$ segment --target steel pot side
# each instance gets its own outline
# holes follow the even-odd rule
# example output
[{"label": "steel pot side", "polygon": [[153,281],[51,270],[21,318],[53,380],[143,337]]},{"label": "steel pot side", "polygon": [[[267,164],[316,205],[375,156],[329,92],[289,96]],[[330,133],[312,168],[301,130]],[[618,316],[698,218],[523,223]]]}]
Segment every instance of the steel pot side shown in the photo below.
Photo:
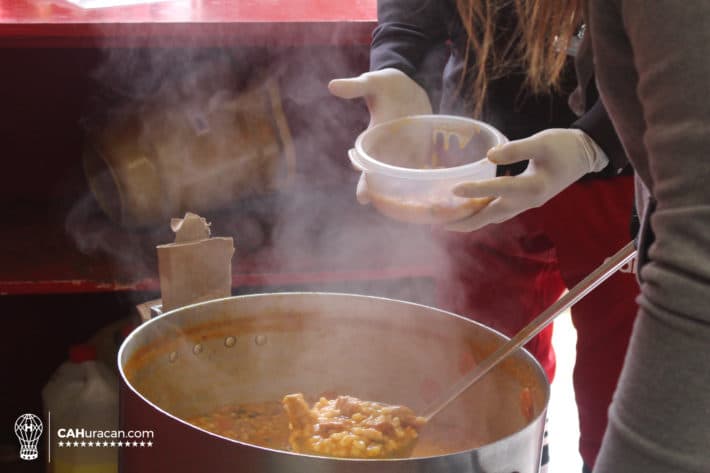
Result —
[{"label": "steel pot side", "polygon": [[[434,419],[460,445],[453,454],[393,460],[347,460],[310,456],[259,447],[214,435],[182,420],[207,413],[227,404],[278,399],[290,392],[350,394],[367,399],[404,404],[421,411],[432,398],[505,340],[504,336],[486,327],[451,313],[417,304],[369,296],[326,293],[279,293],[231,297],[179,308],[145,323],[125,339],[117,359],[121,377],[120,420],[123,431],[152,431],[152,447],[120,449],[120,470],[125,473],[152,471],[176,473],[200,471],[223,472],[364,472],[531,473],[538,472],[546,410],[549,399],[549,384],[542,368],[529,353],[521,349]],[[442,431],[432,424],[422,433]],[[521,398],[529,399],[529,405],[521,406]]]}]

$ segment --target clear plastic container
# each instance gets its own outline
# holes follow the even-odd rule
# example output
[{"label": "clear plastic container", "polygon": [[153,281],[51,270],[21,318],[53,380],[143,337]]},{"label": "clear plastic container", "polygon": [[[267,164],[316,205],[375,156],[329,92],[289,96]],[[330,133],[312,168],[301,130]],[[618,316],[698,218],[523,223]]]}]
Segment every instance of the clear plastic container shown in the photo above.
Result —
[{"label": "clear plastic container", "polygon": [[496,166],[485,158],[487,151],[491,148],[507,141],[504,135],[493,127],[483,122],[463,117],[444,115],[417,115],[398,119],[377,125],[360,134],[349,154],[352,164],[358,169],[365,172],[369,198],[372,204],[380,213],[394,219],[411,223],[430,224],[443,224],[463,219],[479,211],[490,202],[492,198],[463,198],[454,196],[451,190],[458,183],[475,181],[495,177]]},{"label": "clear plastic container", "polygon": [[[93,446],[89,447],[88,442],[96,442],[99,438],[93,438],[89,432],[100,431],[116,431],[118,427],[118,390],[117,377],[111,370],[96,359],[96,350],[92,345],[81,344],[70,347],[70,359],[62,364],[53,374],[42,391],[45,420],[51,412],[51,426],[52,454],[48,469],[49,473],[117,473],[118,456],[116,447]],[[58,447],[60,442],[74,441],[81,442],[79,447]]]}]

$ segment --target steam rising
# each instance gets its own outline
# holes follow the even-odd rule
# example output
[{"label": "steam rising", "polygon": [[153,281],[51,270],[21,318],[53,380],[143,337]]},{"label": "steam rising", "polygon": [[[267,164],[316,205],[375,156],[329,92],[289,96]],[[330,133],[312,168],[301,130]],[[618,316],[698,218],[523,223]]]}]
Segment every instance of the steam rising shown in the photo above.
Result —
[{"label": "steam rising", "polygon": [[[236,251],[233,263],[238,270],[245,260],[250,262],[249,272],[264,274],[258,291],[279,288],[303,290],[329,289],[382,295],[434,304],[431,281],[426,295],[422,290],[420,276],[446,276],[450,268],[441,237],[426,227],[404,225],[387,220],[372,209],[358,205],[354,193],[358,175],[347,162],[346,152],[369,119],[362,100],[347,101],[329,96],[326,83],[333,78],[358,75],[367,68],[367,46],[343,48],[308,46],[289,48],[198,48],[157,46],[149,48],[107,48],[102,62],[92,74],[101,92],[92,98],[83,122],[89,141],[107,127],[129,117],[143,118],[135,135],[129,137],[139,142],[170,151],[169,170],[192,165],[183,171],[196,183],[197,194],[205,196],[202,208],[177,208],[167,205],[175,189],[156,194],[146,185],[146,200],[163,214],[147,225],[127,226],[108,222],[98,215],[95,198],[90,194],[74,205],[65,225],[83,253],[108,255],[117,267],[117,273],[127,275],[133,270],[142,275],[155,271],[154,245],[171,241],[169,220],[187,211],[193,211],[209,218],[215,236],[234,236]],[[200,117],[207,117],[209,127],[210,112],[268,80],[277,81],[295,152],[295,179],[274,191],[261,189],[262,183],[247,191],[229,186],[240,172],[254,174],[254,167],[242,158],[233,136],[219,137],[215,153],[235,156],[233,161],[221,159],[220,165],[230,164],[217,173],[207,159],[194,160],[188,155],[196,134],[214,132],[199,129]],[[193,126],[176,130],[172,121],[177,110],[183,112]],[[147,111],[170,110],[161,122]],[[295,275],[294,285],[290,287],[284,274]],[[412,280],[405,279],[410,268]],[[394,276],[402,280],[392,284]]]},{"label": "steam rising", "polygon": [[[343,48],[305,47],[275,49],[257,48],[187,48],[164,45],[147,48],[132,47],[106,48],[99,64],[91,73],[97,93],[89,98],[82,122],[87,146],[108,126],[139,117],[132,143],[155,144],[170,150],[171,170],[187,164],[189,147],[201,133],[211,133],[199,127],[199,118],[219,109],[270,78],[278,83],[284,112],[287,117],[296,158],[296,174],[292,182],[276,190],[237,194],[222,181],[241,171],[254,172],[250,166],[226,166],[217,174],[214,166],[184,169],[219,205],[165,211],[173,195],[157,193],[152,185],[143,185],[149,200],[163,215],[152,223],[131,226],[109,219],[90,189],[74,203],[66,218],[65,228],[81,252],[91,256],[91,266],[84,269],[91,277],[108,277],[121,284],[156,278],[156,245],[173,241],[169,220],[194,210],[212,222],[213,236],[234,236],[236,249],[233,264],[238,272],[261,275],[257,285],[235,288],[237,292],[271,292],[281,290],[328,290],[379,295],[449,308],[460,295],[455,292],[444,300],[436,298],[434,285],[454,274],[445,241],[461,235],[445,235],[426,226],[406,225],[383,218],[373,208],[356,203],[355,190],[358,173],[351,168],[345,153],[369,121],[363,100],[348,101],[329,96],[326,85],[330,79],[357,75],[367,69],[367,46]],[[421,342],[400,348],[414,327],[384,312],[378,319],[395,327],[398,337],[391,339],[385,331],[375,332],[380,347],[377,352],[362,351],[356,358],[373,367],[362,379],[387,379],[401,387],[397,391],[381,383],[358,386],[343,375],[341,383],[324,387],[338,393],[368,396],[385,393],[389,402],[411,402],[398,394],[410,392],[409,381],[428,385],[432,397],[445,387],[435,366],[456,370],[459,352],[431,337],[420,337]],[[248,384],[234,385],[234,363],[216,370],[209,349],[228,350],[220,340],[210,340],[201,356],[194,351],[194,342],[183,335],[174,350],[180,354],[178,363],[194,360],[193,376],[173,377],[174,382],[193,380],[180,391],[170,391],[160,382],[156,388],[157,401],[162,396],[204,396],[219,405],[235,401],[229,397],[238,387],[255,396],[263,394]],[[309,387],[324,384],[319,367],[324,351],[311,348],[307,358],[298,359],[299,347],[287,353],[266,326],[267,344],[259,347],[254,337],[240,336],[229,353],[236,364],[243,362],[233,354],[242,349],[254,362],[248,370],[268,375],[258,382],[267,384],[274,365],[259,357],[267,349],[284,360],[279,365],[291,383],[271,387],[275,399],[292,390],[316,394]],[[328,346],[328,357],[348,361],[343,351],[363,350],[367,343],[352,336],[342,318],[334,323],[339,337]],[[222,136],[214,152],[238,154],[242,149],[233,145],[233,136]],[[386,370],[379,364],[378,355],[403,362]],[[290,373],[292,367],[305,368],[312,384],[304,383],[300,373]],[[321,312],[348,317],[349,307],[333,313],[332,307],[323,306]],[[182,120],[191,125],[171,133],[174,123]],[[147,295],[135,292],[136,302],[144,302]],[[430,330],[435,334],[441,327],[433,321]],[[107,265],[114,274],[101,274]],[[346,372],[333,364],[331,371]],[[468,269],[479,263],[467,261]]]},{"label": "steam rising", "polygon": [[[357,76],[368,68],[368,47],[303,46],[288,48],[243,47],[223,48],[172,47],[159,43],[153,47],[108,48],[92,75],[100,92],[91,98],[83,122],[88,142],[105,128],[129,117],[138,117],[138,131],[131,139],[169,150],[167,170],[181,167],[194,184],[195,194],[204,196],[203,208],[169,208],[166,203],[175,197],[166,192],[149,194],[148,202],[164,214],[149,224],[133,227],[110,222],[102,215],[91,192],[78,201],[67,217],[66,227],[83,253],[109,258],[120,280],[139,280],[156,276],[155,245],[172,241],[169,220],[193,210],[211,221],[213,236],[234,236],[236,249],[233,264],[237,273],[249,272],[252,287],[238,287],[237,292],[271,292],[281,290],[328,290],[378,295],[428,304],[476,318],[485,314],[483,322],[511,334],[489,314],[518,309],[509,294],[501,294],[501,286],[491,285],[490,265],[478,260],[471,248],[478,245],[486,252],[495,246],[496,229],[491,228],[467,235],[449,233],[424,226],[398,224],[379,215],[373,208],[356,203],[355,190],[358,173],[351,168],[345,153],[369,121],[364,100],[343,100],[328,95],[327,84],[332,78]],[[247,191],[224,184],[241,180],[240,173],[254,175],[254,168],[241,159],[242,147],[235,143],[235,137],[221,130],[214,153],[235,156],[232,160],[219,159],[220,173],[207,159],[193,160],[189,150],[196,137],[213,135],[210,111],[219,109],[269,80],[277,84],[295,155],[295,177],[286,185],[264,191],[262,182]],[[191,126],[175,129],[175,119],[189,122]],[[437,58],[431,57],[432,68],[442,67]],[[200,128],[200,117],[206,117],[207,129]],[[489,304],[478,313],[474,304]],[[425,79],[437,88],[432,74]]]}]

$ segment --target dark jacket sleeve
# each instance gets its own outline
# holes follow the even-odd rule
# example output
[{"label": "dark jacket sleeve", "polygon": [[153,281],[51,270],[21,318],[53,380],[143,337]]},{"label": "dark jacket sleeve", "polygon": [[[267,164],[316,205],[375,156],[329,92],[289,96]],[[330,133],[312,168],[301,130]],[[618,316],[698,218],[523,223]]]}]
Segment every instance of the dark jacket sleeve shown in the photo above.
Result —
[{"label": "dark jacket sleeve", "polygon": [[594,175],[601,176],[612,176],[620,173],[624,170],[630,168],[627,156],[604,106],[599,96],[595,81],[593,52],[589,35],[585,35],[580,45],[574,61],[575,71],[577,78],[577,88],[569,98],[569,106],[580,118],[569,127],[580,129],[590,136],[605,153],[610,160],[610,164],[602,171]]},{"label": "dark jacket sleeve", "polygon": [[592,107],[588,110],[576,121],[570,127],[580,129],[589,135],[605,153],[609,159],[610,163],[602,172],[603,174],[614,175],[621,173],[629,164],[626,154],[611,121],[603,104],[600,99],[597,99]]},{"label": "dark jacket sleeve", "polygon": [[406,1],[398,0],[378,0],[378,24],[373,33],[370,56],[370,70],[378,70],[391,67],[400,70],[409,76],[414,77],[432,49],[440,47],[448,39],[447,18],[450,8],[450,2],[443,0],[410,0]]}]

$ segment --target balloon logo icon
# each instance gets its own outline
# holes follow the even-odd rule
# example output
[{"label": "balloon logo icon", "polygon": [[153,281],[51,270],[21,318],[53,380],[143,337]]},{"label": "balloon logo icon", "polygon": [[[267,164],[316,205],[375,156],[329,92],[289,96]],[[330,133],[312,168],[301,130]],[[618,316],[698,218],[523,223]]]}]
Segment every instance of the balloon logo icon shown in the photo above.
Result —
[{"label": "balloon logo icon", "polygon": [[37,445],[43,430],[43,424],[40,418],[33,414],[28,413],[19,416],[15,423],[14,428],[15,433],[19,440],[20,444],[20,458],[24,460],[33,460],[38,458],[38,454]]}]

